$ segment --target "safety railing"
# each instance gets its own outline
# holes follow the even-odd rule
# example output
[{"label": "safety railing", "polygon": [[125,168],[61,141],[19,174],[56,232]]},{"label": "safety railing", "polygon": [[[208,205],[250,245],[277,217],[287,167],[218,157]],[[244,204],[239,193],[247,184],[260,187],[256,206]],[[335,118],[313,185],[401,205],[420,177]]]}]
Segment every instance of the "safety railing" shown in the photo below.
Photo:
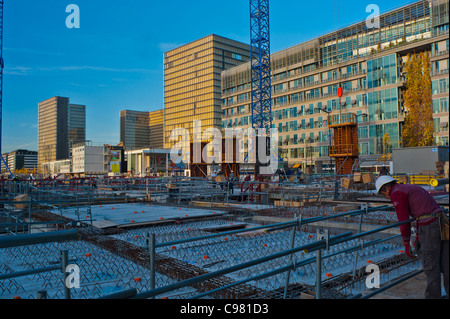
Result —
[{"label": "safety railing", "polygon": [[331,127],[341,125],[353,125],[357,123],[356,115],[353,113],[343,113],[345,114],[335,115],[329,115],[327,118],[327,123],[329,127]]},{"label": "safety railing", "polygon": [[[191,298],[200,298],[217,292],[246,282],[268,277],[281,273],[291,271],[310,263],[316,262],[318,267],[316,285],[316,298],[321,299],[321,290],[320,288],[322,281],[321,263],[323,258],[327,258],[332,255],[322,257],[322,251],[334,245],[373,234],[390,228],[397,227],[412,220],[402,222],[393,224],[368,231],[353,235],[352,232],[347,232],[333,236],[329,236],[327,232],[323,235],[319,235],[319,239],[315,242],[297,247],[293,247],[289,249],[243,263],[185,280],[166,286],[139,293],[131,298],[136,299],[141,299],[152,298],[158,295],[189,286],[240,270],[244,269],[272,260],[293,254],[298,252],[305,251],[309,253],[313,252],[317,252],[316,257],[312,257],[299,262],[252,277],[203,293]],[[297,227],[305,224],[332,218],[333,217],[318,217],[306,219],[300,223],[300,221],[290,222],[291,227]],[[375,240],[363,245],[352,247],[351,250],[358,250],[380,242],[380,240]],[[347,215],[354,216],[366,212],[367,210],[348,212],[344,214],[339,214],[339,216]],[[265,226],[265,228],[280,227],[281,225],[275,225]],[[224,235],[223,233],[207,236],[210,237]],[[158,245],[160,246],[164,245],[174,244],[175,242]],[[286,223],[282,226],[289,227],[289,223]],[[197,238],[207,238],[205,236]],[[191,241],[196,239],[188,239]]]},{"label": "safety railing", "polygon": [[[359,239],[388,229],[397,227],[413,220],[409,220],[399,223],[395,223],[363,232],[359,231],[356,235],[351,232],[346,232],[334,236],[330,236],[328,230],[323,234],[318,234],[317,241],[296,247],[295,248],[292,239],[290,248],[282,251],[229,267],[177,282],[173,284],[138,293],[130,298],[137,299],[143,299],[150,298],[185,287],[194,285],[228,274],[283,257],[290,256],[299,252],[316,252],[316,256],[299,261],[295,261],[283,267],[271,270],[267,272],[228,284],[218,288],[189,297],[195,299],[204,297],[218,292],[247,282],[269,277],[279,274],[287,272],[288,274],[298,268],[311,263],[316,263],[317,270],[316,289],[316,298],[321,299],[322,270],[321,272],[322,260],[343,253],[354,252],[382,242],[394,239],[400,235],[393,236],[383,239],[375,239],[349,248],[341,251],[322,256],[322,252],[327,250],[332,246],[356,239]],[[156,248],[158,248],[218,237],[264,229],[268,231],[291,227],[293,231],[292,237],[294,237],[295,229],[307,224],[328,220],[341,217],[347,217],[360,216],[360,222],[359,229],[361,229],[362,218],[364,214],[376,210],[385,210],[392,207],[389,205],[377,207],[366,207],[362,209],[329,216],[314,217],[303,219],[301,217],[293,221],[269,225],[231,231],[162,243],[157,243],[153,235],[149,243],[150,252],[151,282],[155,282],[154,276],[155,272],[155,254]],[[289,281],[289,276],[287,276],[285,288],[285,298]],[[111,298],[115,298],[117,294],[101,297],[106,299]],[[354,268],[356,268],[356,259]]]},{"label": "safety railing", "polygon": [[357,156],[359,153],[357,144],[345,144],[341,145],[335,145],[329,146],[329,152],[330,156]]},{"label": "safety railing", "polygon": [[[78,231],[74,229],[70,230],[58,231],[44,233],[28,234],[13,236],[8,236],[0,237],[0,248],[8,248],[20,246],[42,244],[52,242],[58,242],[76,240],[78,237]],[[61,250],[60,263],[52,266],[38,268],[19,271],[11,273],[0,274],[0,281],[2,280],[11,279],[19,277],[60,270],[63,275],[64,291],[65,299],[70,299],[70,288],[66,283],[67,277],[68,279],[69,254],[68,250]],[[38,292],[37,299],[47,299],[47,292],[43,290]]]}]

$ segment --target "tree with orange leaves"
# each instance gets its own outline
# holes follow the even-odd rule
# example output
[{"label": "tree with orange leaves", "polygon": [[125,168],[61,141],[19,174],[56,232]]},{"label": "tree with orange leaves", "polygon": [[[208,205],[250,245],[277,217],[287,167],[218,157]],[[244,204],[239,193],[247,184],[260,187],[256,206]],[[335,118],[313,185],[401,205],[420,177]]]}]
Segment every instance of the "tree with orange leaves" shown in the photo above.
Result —
[{"label": "tree with orange leaves", "polygon": [[433,131],[432,104],[432,97],[429,56],[428,52],[422,52],[418,54],[408,54],[406,65],[407,78],[406,89],[404,93],[404,104],[407,114],[402,131],[402,142],[404,147],[430,146],[434,144]]}]

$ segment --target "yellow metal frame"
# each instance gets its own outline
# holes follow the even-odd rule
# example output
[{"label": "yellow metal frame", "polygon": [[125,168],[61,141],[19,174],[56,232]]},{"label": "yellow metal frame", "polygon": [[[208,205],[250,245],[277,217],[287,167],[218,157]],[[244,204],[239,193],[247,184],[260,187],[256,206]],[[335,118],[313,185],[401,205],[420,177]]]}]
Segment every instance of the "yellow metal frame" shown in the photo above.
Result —
[{"label": "yellow metal frame", "polygon": [[419,175],[405,175],[391,176],[396,179],[397,182],[399,182],[401,176],[407,176],[409,180],[408,184],[425,185],[430,185],[431,180],[444,178],[444,176],[442,175],[423,175],[417,174]]}]

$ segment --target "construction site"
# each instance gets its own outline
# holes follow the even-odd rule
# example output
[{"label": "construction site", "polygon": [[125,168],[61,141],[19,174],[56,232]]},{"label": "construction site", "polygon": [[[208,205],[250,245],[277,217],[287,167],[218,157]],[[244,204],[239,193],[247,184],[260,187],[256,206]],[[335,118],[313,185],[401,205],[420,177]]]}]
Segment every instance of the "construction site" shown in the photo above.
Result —
[{"label": "construction site", "polygon": [[[82,179],[4,180],[1,185],[0,298],[50,299],[152,298],[263,299],[292,299],[317,298],[324,299],[373,298],[384,291],[422,273],[419,259],[406,257],[395,212],[390,202],[374,193],[373,172],[341,176],[317,174],[284,178],[277,174],[258,182],[246,176],[238,177],[232,193],[228,183],[196,177],[173,176],[167,177]],[[424,185],[448,213],[448,193],[442,185]],[[366,285],[368,265],[377,265],[380,270],[380,284],[378,290]]]},{"label": "construction site", "polygon": [[[14,175],[2,157],[5,168],[0,180],[0,299],[203,299],[207,300],[340,299],[423,299],[426,280],[419,254],[408,257],[399,227],[411,222],[413,241],[416,237],[415,218],[400,222],[391,201],[376,191],[375,182],[381,175],[390,175],[397,183],[418,185],[431,194],[448,218],[449,194],[448,121],[448,99],[432,104],[431,124],[438,130],[425,148],[402,147],[401,131],[407,116],[401,94],[405,87],[402,58],[415,50],[414,43],[424,43],[420,50],[432,49],[435,66],[439,57],[447,57],[446,70],[435,69],[437,76],[448,74],[448,43],[445,51],[440,47],[448,33],[448,9],[446,29],[434,29],[435,45],[429,31],[404,35],[404,40],[360,46],[349,60],[383,54],[382,50],[398,50],[384,66],[374,66],[377,56],[353,66],[338,60],[347,55],[341,52],[333,59],[329,51],[341,51],[341,38],[365,32],[361,22],[356,29],[327,36],[313,47],[283,58],[292,63],[271,71],[268,1],[250,1],[251,36],[249,50],[236,53],[221,51],[221,68],[213,74],[215,91],[212,99],[221,105],[207,106],[214,118],[214,123],[223,130],[243,124],[249,129],[299,133],[294,135],[281,135],[272,141],[268,135],[244,147],[232,138],[230,158],[225,139],[219,141],[226,151],[213,161],[193,155],[211,152],[205,139],[190,145],[189,159],[181,164],[168,156],[171,145],[167,143],[153,159],[162,166],[152,171],[151,149],[132,149],[137,153],[126,155],[126,146],[121,145],[123,153],[112,162],[117,171],[91,173],[84,167],[76,174],[73,157],[38,160],[39,165],[63,166],[65,172]],[[173,126],[192,119],[184,111],[190,104],[194,109],[205,103],[196,101],[165,106],[165,116],[171,113]],[[233,59],[238,73],[240,62],[247,62],[244,82],[223,81],[220,88],[219,79],[227,79],[225,64]],[[197,61],[197,52],[191,51],[186,58],[165,58],[166,76],[189,73],[176,70],[179,61]],[[415,22],[430,14],[428,2],[419,0],[404,17],[416,15]],[[263,173],[260,155],[278,159],[274,173]],[[281,80],[317,70],[323,73],[293,81],[284,87]],[[256,163],[243,165],[237,154],[255,152]],[[448,94],[448,80],[438,78],[433,90]],[[65,138],[67,157],[70,138],[56,131],[56,124],[54,123],[54,140]],[[374,96],[373,88],[393,84],[380,95],[380,103]],[[383,17],[385,25],[398,23],[400,15]],[[263,144],[285,148],[273,152],[259,150]],[[345,63],[345,73],[333,74],[332,66]],[[200,66],[188,75],[200,83]],[[237,103],[249,103],[235,110],[246,118],[232,117]],[[107,156],[100,152],[98,166],[105,167]],[[300,89],[305,92],[282,97],[271,97]],[[0,0],[0,32],[3,27],[3,4]],[[404,32],[415,31],[405,17]],[[299,68],[282,74],[280,70],[295,65]],[[287,107],[304,101],[312,104],[291,108]],[[235,99],[226,95],[248,90]],[[366,74],[372,88],[365,93]],[[295,117],[300,121],[283,122],[279,120]],[[154,134],[163,140],[163,127]],[[353,84],[343,79],[361,77]],[[279,108],[275,120],[272,103]],[[334,84],[325,90],[318,85]],[[390,68],[394,75],[381,72]],[[179,85],[185,89],[184,76]],[[172,101],[182,101],[175,94]],[[273,89],[271,79],[278,83]],[[82,165],[89,161],[87,154]]]}]

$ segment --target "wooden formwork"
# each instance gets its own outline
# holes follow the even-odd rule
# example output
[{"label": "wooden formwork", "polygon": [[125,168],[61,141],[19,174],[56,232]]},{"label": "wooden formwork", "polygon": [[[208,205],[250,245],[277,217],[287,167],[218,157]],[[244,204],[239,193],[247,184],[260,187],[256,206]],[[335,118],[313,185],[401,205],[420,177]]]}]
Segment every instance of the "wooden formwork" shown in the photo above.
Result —
[{"label": "wooden formwork", "polygon": [[359,157],[358,144],[358,138],[356,116],[352,113],[348,113],[337,116],[328,116],[328,126],[333,129],[334,135],[334,145],[329,147],[329,155],[335,159],[336,174],[351,174],[354,165]]},{"label": "wooden formwork", "polygon": [[[202,153],[205,147],[208,147],[208,143],[203,141],[194,146],[194,143],[190,143],[191,177],[208,177],[208,167],[211,165],[217,165],[227,179],[230,175],[231,171],[233,171],[235,177],[239,177],[240,173],[240,165],[238,159],[238,150],[239,151],[236,138],[231,139],[222,138],[222,155],[221,159],[213,164],[205,161]],[[195,152],[199,152],[200,156],[194,156]]]}]

